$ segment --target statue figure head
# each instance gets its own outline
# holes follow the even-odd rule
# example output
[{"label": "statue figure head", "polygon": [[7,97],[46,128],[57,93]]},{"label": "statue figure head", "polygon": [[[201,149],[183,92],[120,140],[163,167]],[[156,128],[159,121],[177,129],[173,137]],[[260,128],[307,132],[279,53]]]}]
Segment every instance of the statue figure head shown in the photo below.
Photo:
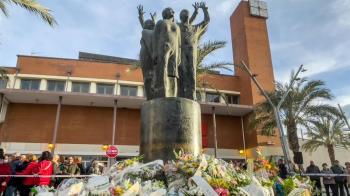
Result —
[{"label": "statue figure head", "polygon": [[174,18],[174,10],[172,8],[168,7],[169,8],[165,8],[162,13],[163,20],[164,19],[170,19]]},{"label": "statue figure head", "polygon": [[144,24],[144,29],[153,30],[154,30],[155,25],[153,20],[149,19],[145,21]]},{"label": "statue figure head", "polygon": [[182,23],[187,23],[189,20],[189,11],[187,9],[183,9],[180,13],[180,19]]}]

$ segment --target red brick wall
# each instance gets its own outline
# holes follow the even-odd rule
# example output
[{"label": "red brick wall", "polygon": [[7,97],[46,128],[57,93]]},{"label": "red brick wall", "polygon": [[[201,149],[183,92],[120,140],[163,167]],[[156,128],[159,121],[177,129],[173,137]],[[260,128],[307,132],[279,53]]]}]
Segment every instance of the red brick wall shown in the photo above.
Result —
[{"label": "red brick wall", "polygon": [[[115,80],[117,72],[121,74],[120,80],[139,82],[143,82],[141,70],[139,69],[132,69],[131,70],[132,66],[112,63],[108,63],[88,61],[69,59],[52,58],[42,57],[20,56],[19,55],[17,65],[20,69],[20,74],[52,75],[57,76],[67,76],[67,71],[70,70],[72,71],[72,77],[92,78],[103,79],[108,79]],[[239,84],[239,79],[238,77],[213,74],[208,74],[202,77],[211,87],[223,90],[236,91],[240,91]]]},{"label": "red brick wall", "polygon": [[[218,144],[218,148],[231,149],[243,149],[243,143],[241,127],[240,121],[240,117],[236,117],[226,116],[216,115],[217,136]],[[214,143],[213,122],[212,115],[202,115],[202,122],[207,124],[208,131],[207,136],[208,141],[208,145],[209,149],[214,147]]]},{"label": "red brick wall", "polygon": [[[57,139],[57,143],[88,144],[110,144],[112,136],[112,124],[113,108],[101,107],[71,106],[63,105],[61,111],[61,116]],[[8,108],[6,119],[1,128],[0,135],[1,142],[20,142],[49,143],[52,141],[52,135],[54,127],[57,105],[29,104],[11,103]],[[135,110],[118,108],[117,115],[117,121],[116,144],[123,145],[139,145],[140,140],[140,110]],[[222,116],[216,115],[217,125],[218,148],[237,149],[242,149],[243,145],[240,118],[236,117]],[[208,136],[208,146],[212,148],[214,143],[213,136],[212,115],[202,115],[202,122],[207,124]]]},{"label": "red brick wall", "polygon": [[[60,124],[58,131],[57,140],[58,143],[70,143],[93,144],[110,144],[112,136],[112,124],[113,108],[95,107],[72,106],[62,105]],[[54,127],[57,105],[29,104],[17,104],[13,103],[9,105],[5,121],[1,127],[0,140],[4,142],[20,142],[49,143],[52,141],[52,135]],[[117,122],[116,143],[122,145],[139,145],[140,118],[140,114],[139,110],[123,109],[119,108],[117,115]]]}]

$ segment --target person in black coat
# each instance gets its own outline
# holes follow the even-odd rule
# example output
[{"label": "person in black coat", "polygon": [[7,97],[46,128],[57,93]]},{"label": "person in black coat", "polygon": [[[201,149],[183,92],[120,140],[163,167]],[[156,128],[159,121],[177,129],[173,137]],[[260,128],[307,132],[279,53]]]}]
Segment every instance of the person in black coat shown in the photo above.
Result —
[{"label": "person in black coat", "polygon": [[[315,165],[314,161],[311,160],[310,163],[311,164],[307,167],[306,172],[308,174],[320,174],[321,172],[318,166]],[[310,176],[310,180],[314,182],[315,186],[314,188],[317,188],[318,191],[321,192],[321,183],[320,176]]]},{"label": "person in black coat", "polygon": [[[25,155],[20,155],[19,153],[15,153],[12,158],[12,160],[10,163],[11,168],[12,172],[13,175],[24,170],[28,164],[27,160]],[[21,192],[22,188],[23,190],[22,181],[24,179],[17,177],[11,177],[10,182],[9,180],[8,186],[6,190],[5,195],[16,195],[19,190]]]},{"label": "person in black coat", "polygon": [[278,162],[279,173],[279,177],[283,178],[281,179],[286,179],[288,174],[288,172],[283,160],[284,159],[279,159]]},{"label": "person in black coat", "polygon": [[[335,177],[334,177],[337,187],[338,191],[340,195],[340,196],[344,196],[345,195],[344,191],[345,185],[346,187],[345,182],[345,178],[347,177],[341,176],[337,176]],[[344,174],[345,172],[343,167],[339,165],[339,161],[337,160],[336,159],[332,167],[331,168],[332,172],[335,174]]]}]

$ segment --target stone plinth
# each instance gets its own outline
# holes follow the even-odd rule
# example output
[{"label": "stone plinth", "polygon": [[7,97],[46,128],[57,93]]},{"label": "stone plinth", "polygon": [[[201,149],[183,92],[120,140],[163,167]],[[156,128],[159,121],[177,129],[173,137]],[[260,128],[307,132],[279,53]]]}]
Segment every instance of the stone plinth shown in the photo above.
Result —
[{"label": "stone plinth", "polygon": [[147,162],[157,159],[168,160],[174,159],[174,155],[173,150],[179,151],[178,150],[182,149],[186,152],[197,154],[199,154],[201,150],[201,115],[200,106],[197,102],[183,98],[170,97],[166,98],[153,99],[144,103],[141,109],[141,136],[140,155],[144,155],[144,161]]}]

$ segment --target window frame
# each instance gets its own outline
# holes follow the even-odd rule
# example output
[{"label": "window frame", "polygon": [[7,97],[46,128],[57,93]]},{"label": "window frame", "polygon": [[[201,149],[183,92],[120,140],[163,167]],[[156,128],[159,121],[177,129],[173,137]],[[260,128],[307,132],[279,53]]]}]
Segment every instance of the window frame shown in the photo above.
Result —
[{"label": "window frame", "polygon": [[[200,102],[204,101],[202,100],[203,96],[202,98],[202,92],[198,90],[196,90],[196,101]],[[198,97],[198,95],[199,95],[199,96]]]},{"label": "window frame", "polygon": [[[226,95],[225,93],[225,100],[227,103],[228,104],[239,104],[240,102],[240,95],[238,94],[231,94],[227,93]],[[227,98],[230,97],[233,98],[231,97],[236,97],[237,102],[235,103],[230,103],[229,99],[230,100],[232,101],[232,99]]]},{"label": "window frame", "polygon": [[[91,87],[91,82],[86,82],[76,81],[72,81],[72,83],[71,92],[78,93],[90,93]],[[74,88],[74,84],[79,84],[79,91],[75,91],[73,90]],[[82,86],[86,84],[87,86],[87,92],[83,92],[82,89],[83,89]]]},{"label": "window frame", "polygon": [[[66,83],[68,83],[64,80],[47,80],[47,84],[46,89],[47,91],[56,92],[65,92],[66,88]],[[50,90],[49,88],[49,84],[50,82],[54,82],[55,85],[53,90]],[[56,84],[63,84],[63,88],[62,90],[58,90],[58,85]]]},{"label": "window frame", "polygon": [[[205,95],[205,102],[216,103],[220,103],[220,97],[221,97],[220,93],[212,92],[206,92]],[[208,99],[208,95],[215,95],[219,96],[217,97],[218,101],[209,101]]]},{"label": "window frame", "polygon": [[8,81],[10,81],[6,78],[2,78],[4,79],[0,79],[0,89],[6,89],[8,84]]},{"label": "window frame", "polygon": [[[120,95],[123,96],[131,96],[133,97],[138,96],[138,86],[132,85],[123,84],[119,86],[120,91]],[[126,88],[130,88],[128,89],[128,93],[129,94],[125,95],[121,92],[123,92],[123,87]],[[130,95],[130,89],[135,89],[135,95]]]},{"label": "window frame", "polygon": [[[96,83],[96,94],[106,95],[114,95],[115,93],[114,94],[115,88],[115,84],[107,83]],[[109,93],[105,93],[107,92],[106,89],[107,85],[108,87],[112,87],[112,89],[111,94]],[[104,86],[104,92],[102,93],[100,93],[98,89],[100,89],[98,88],[102,86]]]},{"label": "window frame", "polygon": [[[42,79],[34,78],[20,78],[20,89],[23,90],[27,90],[36,91],[40,90],[41,80]],[[29,88],[23,88],[23,82],[26,81],[30,81]],[[33,81],[38,82],[38,87],[37,89],[33,89],[32,87]]]}]

